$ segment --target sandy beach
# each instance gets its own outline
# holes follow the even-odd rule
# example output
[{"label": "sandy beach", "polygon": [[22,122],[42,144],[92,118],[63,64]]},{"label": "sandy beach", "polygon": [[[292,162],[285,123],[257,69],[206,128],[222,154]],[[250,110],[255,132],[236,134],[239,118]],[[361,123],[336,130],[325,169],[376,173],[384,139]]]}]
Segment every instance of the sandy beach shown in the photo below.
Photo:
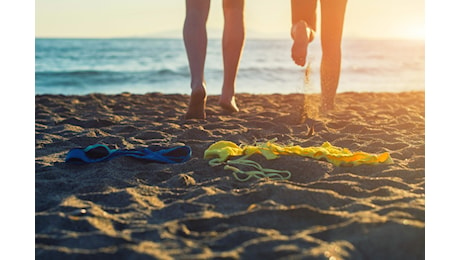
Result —
[{"label": "sandy beach", "polygon": [[[325,114],[318,111],[319,94],[272,94],[268,95],[236,94],[241,111],[231,115],[223,113],[218,104],[218,96],[208,96],[207,120],[183,120],[190,96],[156,93],[138,95],[127,93],[117,95],[95,94],[79,96],[35,95],[35,259],[298,259],[425,259],[425,92],[387,93],[337,93],[336,110]],[[282,145],[319,146],[325,142],[351,150],[377,154],[388,152],[393,160],[392,164],[336,166],[326,161],[292,155],[270,160],[256,154],[250,158],[267,168],[290,171],[291,176],[288,180],[254,179],[240,181],[222,166],[211,167],[204,157],[205,150],[216,141],[225,140],[241,145],[274,140]],[[162,148],[187,145],[192,148],[192,157],[187,162],[176,164],[162,164],[129,157],[119,157],[108,161],[78,165],[66,163],[65,158],[70,149],[89,146],[94,144],[104,144],[114,149]]]}]

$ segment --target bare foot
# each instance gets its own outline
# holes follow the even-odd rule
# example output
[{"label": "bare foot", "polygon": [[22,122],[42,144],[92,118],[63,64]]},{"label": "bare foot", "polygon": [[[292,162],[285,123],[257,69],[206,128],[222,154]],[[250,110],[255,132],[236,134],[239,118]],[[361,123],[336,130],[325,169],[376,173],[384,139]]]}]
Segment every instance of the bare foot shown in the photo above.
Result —
[{"label": "bare foot", "polygon": [[219,104],[225,111],[230,113],[239,112],[239,109],[236,103],[235,97],[234,96],[229,99],[223,98],[221,95],[221,98],[219,100]]},{"label": "bare foot", "polygon": [[204,86],[200,86],[198,87],[192,88],[192,92],[191,94],[190,101],[187,113],[185,115],[185,119],[205,119],[206,117],[205,109],[207,96],[206,95],[206,90]]},{"label": "bare foot", "polygon": [[335,109],[334,100],[334,98],[328,98],[322,97],[321,99],[320,112],[322,113],[326,113]]},{"label": "bare foot", "polygon": [[293,25],[292,24],[291,35],[294,41],[291,50],[291,56],[295,63],[300,66],[304,66],[306,62],[308,44],[311,42],[313,36],[312,31],[308,26],[306,22],[302,20]]}]

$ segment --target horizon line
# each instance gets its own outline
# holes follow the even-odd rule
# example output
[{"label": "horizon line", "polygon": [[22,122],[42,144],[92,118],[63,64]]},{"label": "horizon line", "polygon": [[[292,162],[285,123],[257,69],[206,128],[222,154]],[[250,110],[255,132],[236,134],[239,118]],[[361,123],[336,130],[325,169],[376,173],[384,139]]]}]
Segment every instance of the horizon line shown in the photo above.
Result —
[{"label": "horizon line", "polygon": [[[80,36],[35,36],[35,39],[53,39],[74,40],[79,39],[84,40],[86,39],[91,40],[128,39],[182,39],[182,37],[172,36],[122,36],[102,37]],[[395,36],[389,37],[376,37],[354,36],[344,36],[342,40],[409,40],[424,41],[426,37],[399,37]],[[291,40],[291,37],[268,36],[252,36],[250,37],[246,37],[246,40],[281,40],[285,39],[287,40]],[[213,40],[218,39],[219,41],[222,37],[215,36],[211,36],[207,38]],[[318,34],[318,39],[320,36]]]}]

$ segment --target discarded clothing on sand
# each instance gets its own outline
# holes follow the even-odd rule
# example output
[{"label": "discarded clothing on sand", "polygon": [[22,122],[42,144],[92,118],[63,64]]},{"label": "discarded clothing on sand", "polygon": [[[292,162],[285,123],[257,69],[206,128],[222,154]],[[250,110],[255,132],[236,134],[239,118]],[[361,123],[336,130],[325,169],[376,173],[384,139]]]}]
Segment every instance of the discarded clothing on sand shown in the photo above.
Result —
[{"label": "discarded clothing on sand", "polygon": [[324,159],[336,166],[354,166],[364,164],[393,163],[392,159],[389,153],[387,152],[379,154],[371,154],[359,151],[357,152],[352,152],[346,148],[342,148],[331,145],[329,142],[324,142],[320,147],[302,147],[297,145],[293,146],[285,146],[276,144],[272,141],[269,141],[255,145],[245,145],[239,146],[232,142],[228,141],[218,141],[210,146],[204,153],[204,159],[211,159],[217,157],[218,161],[222,162],[227,160],[231,156],[237,156],[258,154],[262,154],[265,158],[269,160],[278,158],[281,155],[298,155],[318,159]]},{"label": "discarded clothing on sand", "polygon": [[180,146],[153,151],[147,148],[137,150],[133,149],[111,149],[107,146],[102,144],[89,145],[85,148],[74,148],[69,151],[65,159],[65,162],[70,163],[75,163],[79,164],[86,163],[92,163],[106,161],[122,156],[127,156],[139,159],[158,163],[167,164],[182,163],[188,161],[191,156],[191,148],[188,146]]},{"label": "discarded clothing on sand", "polygon": [[[289,171],[282,171],[259,168],[260,165],[254,165],[253,167],[257,168],[257,173],[252,173],[248,174],[228,164],[235,164],[250,165],[255,162],[246,159],[254,154],[260,154],[269,160],[275,159],[282,155],[297,155],[321,160],[325,160],[337,166],[353,166],[365,164],[371,165],[384,163],[389,164],[394,163],[388,152],[377,154],[371,154],[364,152],[352,152],[348,149],[334,146],[328,142],[324,142],[321,146],[317,147],[286,146],[277,144],[272,140],[254,145],[243,145],[239,146],[230,141],[219,141],[213,144],[204,152],[204,159],[210,159],[209,164],[215,166],[223,163],[227,164],[225,167],[233,171],[235,176],[239,179],[236,173],[249,175],[244,180],[254,177],[261,176],[270,178],[264,170],[270,170],[271,173],[275,173],[275,179],[286,179],[290,177]],[[234,157],[236,156],[244,156],[235,160],[229,160],[229,157]],[[279,174],[284,172],[285,176],[279,176]]]}]

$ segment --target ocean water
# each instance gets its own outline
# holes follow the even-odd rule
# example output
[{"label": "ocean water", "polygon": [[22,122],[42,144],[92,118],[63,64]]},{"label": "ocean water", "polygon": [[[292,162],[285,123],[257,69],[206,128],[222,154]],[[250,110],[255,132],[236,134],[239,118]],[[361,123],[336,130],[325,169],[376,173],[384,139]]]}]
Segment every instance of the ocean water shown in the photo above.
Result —
[{"label": "ocean water", "polygon": [[[190,94],[190,77],[185,49],[182,39],[151,39],[35,39],[35,94],[50,94],[79,95],[93,93],[115,94],[126,92],[141,94],[152,92]],[[342,45],[342,69],[338,92],[394,92],[425,90],[425,45],[423,40],[385,40],[363,39],[344,39]],[[308,55],[310,74],[309,83],[305,84],[305,69],[294,64],[290,57],[291,39],[246,39],[237,80],[237,92],[259,94],[320,93],[320,73],[321,50],[319,38],[309,45]],[[209,95],[220,94],[223,75],[221,41],[217,39],[209,39],[205,69],[205,75]]]}]

